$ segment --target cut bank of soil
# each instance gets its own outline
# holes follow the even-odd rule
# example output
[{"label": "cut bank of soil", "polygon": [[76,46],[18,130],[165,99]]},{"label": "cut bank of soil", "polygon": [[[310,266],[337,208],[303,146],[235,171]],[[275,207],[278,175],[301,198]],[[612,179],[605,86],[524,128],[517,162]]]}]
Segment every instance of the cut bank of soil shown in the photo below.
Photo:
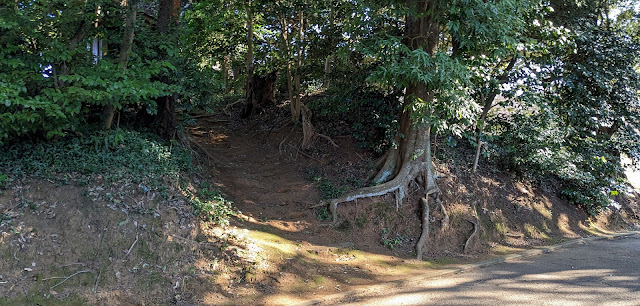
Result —
[{"label": "cut bank of soil", "polygon": [[[420,234],[418,198],[421,193],[419,186],[401,207],[396,208],[391,195],[342,204],[338,207],[340,224],[332,228],[328,220],[319,220],[326,212],[319,208],[311,209],[323,202],[322,182],[310,180],[316,174],[335,189],[362,184],[374,159],[371,153],[357,149],[351,137],[336,137],[337,148],[318,137],[313,151],[302,151],[299,146],[302,135],[288,123],[286,115],[278,115],[276,110],[248,121],[223,124],[202,121],[192,135],[214,159],[211,169],[221,189],[232,198],[247,220],[234,225],[258,232],[264,232],[297,243],[293,258],[268,257],[279,269],[264,272],[292,275],[271,283],[273,292],[302,298],[344,289],[348,285],[373,283],[400,277],[389,272],[392,266],[403,267],[396,270],[419,272],[423,268],[433,267],[433,263],[464,262],[525,248],[554,243],[568,239],[638,226],[638,204],[626,201],[621,212],[607,211],[598,218],[590,218],[587,214],[556,196],[558,189],[546,187],[537,189],[494,171],[471,176],[466,166],[452,166],[436,165],[441,177],[439,182],[449,220],[448,229],[440,228],[445,215],[439,206],[432,206],[431,233],[425,249],[431,265],[422,265],[416,260],[414,248]],[[347,279],[331,272],[332,266],[321,259],[304,256],[319,250],[346,252],[348,260],[344,262],[344,269],[354,268]],[[478,219],[480,228],[480,238],[470,243],[470,249],[464,252],[464,246],[473,230],[472,220]],[[252,300],[262,302],[275,300],[266,295]],[[321,278],[323,286],[309,280]]]},{"label": "cut bank of soil", "polygon": [[[445,264],[472,261],[500,253],[623,228],[638,222],[638,204],[620,199],[623,206],[619,213],[610,211],[595,220],[557,197],[554,188],[536,189],[494,171],[470,176],[466,164],[456,165],[457,160],[471,160],[471,153],[449,152],[443,154],[447,167],[437,164],[445,209],[449,216],[449,229],[440,228],[445,216],[439,206],[431,206],[431,232],[425,254],[429,261],[415,261],[414,247],[420,233],[418,202],[419,186],[401,207],[396,208],[391,195],[342,204],[338,208],[341,224],[333,228],[328,220],[320,220],[324,215],[323,207],[311,208],[342,188],[362,185],[374,158],[370,153],[356,148],[351,137],[335,137],[338,149],[318,138],[313,151],[301,151],[299,147],[301,136],[298,129],[288,124],[288,117],[276,111],[266,113],[249,121],[203,118],[190,133],[193,141],[212,158],[202,156],[205,175],[213,175],[213,181],[235,204],[241,213],[227,229],[214,228],[194,217],[189,206],[180,200],[147,194],[125,182],[107,191],[98,176],[87,185],[58,186],[42,180],[21,181],[0,196],[0,212],[9,219],[1,225],[0,295],[18,303],[24,297],[69,303],[74,296],[93,304],[127,304],[194,303],[201,304],[284,303],[345,290],[354,285],[367,285],[405,277]],[[471,232],[474,218],[480,221],[481,234],[466,254],[463,247]],[[119,191],[126,196],[116,201],[103,197],[108,192],[115,194]]]}]

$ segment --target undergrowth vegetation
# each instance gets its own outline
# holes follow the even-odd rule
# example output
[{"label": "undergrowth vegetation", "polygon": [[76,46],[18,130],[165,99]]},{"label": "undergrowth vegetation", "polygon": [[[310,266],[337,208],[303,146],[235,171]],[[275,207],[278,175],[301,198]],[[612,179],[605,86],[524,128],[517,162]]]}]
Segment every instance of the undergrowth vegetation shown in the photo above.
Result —
[{"label": "undergrowth vegetation", "polygon": [[202,184],[195,194],[191,193],[191,198],[190,202],[195,211],[195,214],[202,217],[212,223],[222,225],[229,225],[229,216],[236,216],[238,212],[233,206],[233,202],[229,201],[218,189],[212,189],[209,184]]},{"label": "undergrowth vegetation", "polygon": [[[184,193],[196,214],[213,223],[223,225],[228,224],[228,217],[235,214],[232,204],[217,189],[213,189],[205,182],[195,183],[192,178],[200,168],[193,163],[192,152],[175,141],[167,142],[152,133],[123,129],[116,129],[107,131],[87,130],[74,136],[59,137],[47,142],[20,141],[6,146],[4,152],[0,156],[0,187],[28,177],[48,179],[59,184],[67,184],[71,183],[88,184],[96,180],[103,181],[106,186],[118,186],[124,184],[137,185],[143,193],[156,192],[167,198],[177,193]],[[103,196],[107,200],[117,202],[118,195],[107,193]],[[197,186],[192,190],[188,189],[188,185]]]},{"label": "undergrowth vegetation", "polygon": [[37,142],[23,141],[6,146],[4,152],[0,156],[0,169],[14,178],[20,178],[28,175],[46,178],[58,178],[57,174],[77,174],[81,175],[98,174],[102,175],[107,182],[115,182],[122,179],[131,179],[135,182],[150,181],[158,185],[161,178],[179,179],[181,172],[189,172],[194,170],[190,153],[186,149],[174,142],[166,144],[154,134],[121,129],[106,131],[88,131],[74,136],[62,137],[46,142]]}]

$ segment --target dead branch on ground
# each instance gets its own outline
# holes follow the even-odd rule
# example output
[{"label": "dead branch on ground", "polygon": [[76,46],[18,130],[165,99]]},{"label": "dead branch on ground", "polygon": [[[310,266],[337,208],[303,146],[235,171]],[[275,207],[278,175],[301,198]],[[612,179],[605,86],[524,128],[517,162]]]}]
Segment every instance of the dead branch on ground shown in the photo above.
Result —
[{"label": "dead branch on ground", "polygon": [[244,103],[246,99],[242,98],[236,101],[229,104],[224,107],[222,111],[226,114],[228,115],[232,115],[231,114],[228,109],[238,104],[243,103]]},{"label": "dead branch on ground", "polygon": [[91,270],[84,270],[76,272],[71,275],[66,277],[65,279],[51,287],[49,291],[51,291],[56,287],[67,281],[69,279],[79,274],[91,272]]}]

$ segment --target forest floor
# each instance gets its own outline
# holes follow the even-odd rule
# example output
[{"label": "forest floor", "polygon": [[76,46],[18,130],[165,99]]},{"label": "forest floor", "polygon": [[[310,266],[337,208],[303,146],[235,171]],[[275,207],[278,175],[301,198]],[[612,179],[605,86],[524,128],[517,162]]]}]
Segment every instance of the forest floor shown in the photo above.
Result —
[{"label": "forest floor", "polygon": [[[494,256],[582,237],[640,228],[640,205],[620,196],[621,209],[607,211],[595,219],[558,197],[558,185],[548,182],[536,188],[487,165],[474,175],[468,173],[472,151],[435,146],[444,206],[449,219],[448,226],[443,227],[444,212],[441,207],[431,207],[431,234],[426,246],[425,261],[415,261],[415,245],[421,232],[418,202],[420,191],[418,186],[401,207],[396,207],[391,195],[342,204],[338,207],[340,224],[332,227],[326,207],[317,205],[347,190],[362,186],[375,159],[372,153],[358,148],[350,135],[335,136],[336,148],[321,137],[317,139],[313,150],[304,151],[299,148],[301,137],[299,128],[291,125],[285,109],[273,109],[249,120],[231,119],[226,116],[201,116],[196,125],[187,129],[193,151],[200,151],[201,177],[223,192],[239,211],[227,227],[215,227],[194,216],[188,205],[176,197],[162,197],[128,184],[105,186],[98,175],[84,184],[60,184],[42,179],[28,179],[17,182],[1,194],[0,279],[0,304],[96,304],[101,305],[212,304],[287,304],[364,286],[416,276],[431,270],[488,259]],[[472,220],[478,220],[480,235],[464,247],[473,230]],[[108,194],[123,194],[121,201],[110,200]]]}]

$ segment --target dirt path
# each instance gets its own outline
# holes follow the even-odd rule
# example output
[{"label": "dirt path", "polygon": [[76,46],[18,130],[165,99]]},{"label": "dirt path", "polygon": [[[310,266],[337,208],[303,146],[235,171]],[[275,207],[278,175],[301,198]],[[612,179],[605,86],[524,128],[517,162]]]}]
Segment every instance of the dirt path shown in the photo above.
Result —
[{"label": "dirt path", "polygon": [[232,125],[209,125],[202,130],[192,133],[196,138],[216,161],[210,168],[220,189],[224,191],[234,202],[236,207],[246,216],[253,219],[262,225],[267,224],[275,228],[287,231],[294,234],[318,225],[308,208],[319,201],[318,191],[313,184],[304,178],[303,171],[294,163],[283,158],[278,150],[278,137],[287,137],[279,133],[268,135],[253,133],[244,126]]},{"label": "dirt path", "polygon": [[[277,304],[283,301],[299,301],[344,290],[353,285],[365,285],[393,279],[388,267],[404,262],[401,258],[396,258],[381,248],[377,255],[354,250],[353,238],[329,226],[329,221],[319,221],[310,206],[320,203],[320,194],[316,185],[305,176],[305,169],[320,166],[319,160],[305,156],[294,148],[298,134],[290,127],[273,129],[270,133],[255,132],[251,125],[234,122],[223,124],[212,124],[201,121],[199,128],[191,132],[193,138],[214,160],[207,169],[211,172],[217,185],[233,202],[242,213],[239,218],[233,220],[232,225],[246,232],[250,243],[257,246],[251,250],[260,259],[241,285],[230,286],[228,290],[234,293],[234,303],[258,303]],[[202,288],[203,304],[228,303],[225,299],[206,299],[206,288]],[[378,246],[377,237],[369,237]],[[260,131],[269,130],[259,126]],[[382,266],[373,261],[383,262]]]},{"label": "dirt path", "polygon": [[[555,228],[547,231],[557,241],[580,236],[583,214],[575,208],[553,203],[561,202],[553,197],[535,196],[533,190],[521,191],[525,188],[514,182],[503,183],[490,179],[481,179],[470,182],[456,182],[453,174],[441,183],[445,191],[444,197],[452,217],[451,231],[439,232],[439,221],[433,222],[434,237],[430,239],[433,253],[427,261],[411,260],[419,229],[418,210],[411,200],[397,211],[389,197],[346,204],[338,209],[348,227],[330,227],[328,221],[319,221],[311,207],[321,202],[319,184],[308,178],[309,169],[330,169],[334,178],[355,177],[347,172],[366,167],[365,153],[357,151],[349,138],[336,139],[340,148],[336,149],[319,143],[314,151],[305,153],[296,149],[300,135],[297,129],[276,118],[257,118],[249,122],[218,120],[200,120],[198,127],[191,131],[191,137],[211,158],[204,170],[210,172],[216,185],[233,201],[242,214],[231,225],[246,233],[250,245],[244,249],[258,259],[242,269],[247,273],[224,288],[228,293],[212,296],[206,286],[194,290],[202,304],[244,303],[273,304],[303,303],[319,296],[327,296],[357,288],[369,287],[410,277],[418,277],[453,264],[475,262],[494,255],[481,249],[472,255],[463,254],[462,249],[471,227],[468,221],[470,202],[480,205],[485,225],[492,224],[503,231],[526,232],[517,236],[494,237],[506,246],[504,250],[494,246],[496,252],[513,252],[522,247],[544,244],[555,241],[544,233],[538,235],[533,225],[527,233],[521,224],[541,224],[543,229],[551,219]],[[363,296],[364,303],[387,302],[395,305],[397,300],[385,300],[376,294],[372,301]],[[456,293],[455,287],[470,284],[462,280],[441,293]],[[491,194],[472,194],[469,188],[474,188]],[[442,218],[434,208],[434,220]],[[500,186],[498,194],[488,191]],[[408,293],[396,288],[398,296]],[[513,228],[506,231],[507,224]]]},{"label": "dirt path", "polygon": [[640,235],[636,235],[604,240],[591,241],[584,245],[576,244],[539,256],[522,258],[463,273],[386,287],[382,289],[345,295],[340,299],[329,299],[317,304],[374,305],[637,305],[640,300],[640,263],[637,259],[640,249]]}]

